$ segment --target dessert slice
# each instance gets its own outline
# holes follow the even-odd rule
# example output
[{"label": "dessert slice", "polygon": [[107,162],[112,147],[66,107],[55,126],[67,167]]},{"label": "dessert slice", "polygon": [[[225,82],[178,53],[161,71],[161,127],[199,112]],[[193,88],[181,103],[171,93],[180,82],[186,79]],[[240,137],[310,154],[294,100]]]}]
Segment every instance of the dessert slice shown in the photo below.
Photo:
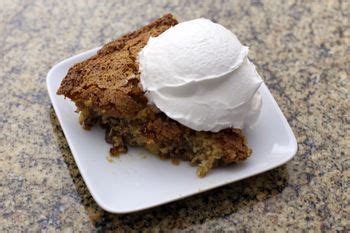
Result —
[{"label": "dessert slice", "polygon": [[99,123],[106,129],[106,141],[112,145],[110,152],[114,155],[126,152],[128,145],[144,147],[152,153],[158,155],[162,158],[171,159],[175,161],[184,160],[198,166],[197,175],[204,176],[213,167],[234,163],[245,159],[251,154],[251,150],[247,147],[245,137],[240,129],[227,128],[215,133],[208,131],[197,131],[187,127],[170,118],[155,106],[149,103],[140,84],[140,73],[137,59],[140,51],[147,44],[149,37],[156,37],[171,27],[177,24],[176,20],[171,14],[167,14],[151,23],[131,33],[125,35],[105,45],[92,57],[71,67],[56,93],[69,98],[76,104],[80,117],[80,122],[85,129],[90,129],[94,124]]}]

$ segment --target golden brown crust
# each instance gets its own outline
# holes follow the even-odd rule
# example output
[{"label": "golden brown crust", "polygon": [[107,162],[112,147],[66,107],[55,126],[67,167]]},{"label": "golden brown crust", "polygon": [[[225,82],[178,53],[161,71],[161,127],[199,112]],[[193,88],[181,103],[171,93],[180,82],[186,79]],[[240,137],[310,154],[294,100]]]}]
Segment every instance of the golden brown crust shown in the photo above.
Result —
[{"label": "golden brown crust", "polygon": [[138,52],[145,46],[150,36],[156,37],[173,25],[177,24],[176,20],[171,14],[167,14],[162,17],[136,31],[127,34],[107,44],[100,49],[96,55],[88,59],[73,66],[63,80],[57,94],[66,96],[74,101],[78,107],[87,105],[99,110],[104,114],[120,117],[128,117],[135,114],[146,106],[147,100],[143,94],[143,90],[139,86],[139,77],[138,66],[136,61]]}]

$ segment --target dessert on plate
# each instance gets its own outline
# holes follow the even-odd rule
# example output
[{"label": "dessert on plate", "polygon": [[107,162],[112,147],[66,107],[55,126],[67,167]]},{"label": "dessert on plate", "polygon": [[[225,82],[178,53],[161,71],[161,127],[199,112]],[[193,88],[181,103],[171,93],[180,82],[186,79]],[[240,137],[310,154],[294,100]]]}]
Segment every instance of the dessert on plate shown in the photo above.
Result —
[{"label": "dessert on plate", "polygon": [[164,158],[176,161],[184,160],[198,166],[197,172],[198,176],[205,176],[211,168],[239,162],[249,157],[252,152],[241,129],[254,123],[258,117],[261,106],[261,99],[258,89],[262,82],[253,65],[247,57],[248,47],[243,46],[234,34],[222,26],[202,18],[180,23],[169,13],[153,22],[133,32],[127,34],[103,46],[96,55],[71,67],[56,93],[69,98],[76,104],[81,125],[87,130],[99,122],[106,130],[106,141],[112,145],[111,154],[118,155],[127,151],[127,146],[142,146],[152,153]]}]

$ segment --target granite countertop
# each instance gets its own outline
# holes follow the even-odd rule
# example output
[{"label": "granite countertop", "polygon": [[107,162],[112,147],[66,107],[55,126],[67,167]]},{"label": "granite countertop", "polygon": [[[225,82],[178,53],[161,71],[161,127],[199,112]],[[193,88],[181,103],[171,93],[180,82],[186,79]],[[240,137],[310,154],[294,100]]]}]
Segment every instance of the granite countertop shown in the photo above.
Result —
[{"label": "granite countertop", "polygon": [[[6,0],[1,2],[0,15],[0,168],[0,231],[40,230],[112,230],[127,231],[147,228],[164,231],[172,230],[195,231],[231,230],[260,231],[284,230],[299,231],[303,229],[315,231],[350,231],[349,153],[350,103],[349,99],[350,47],[350,1],[335,1],[313,2],[260,0],[242,1],[154,1],[150,0],[134,1],[48,1],[40,0],[16,1]],[[166,12],[172,12],[182,21],[204,16],[222,24],[236,33],[241,41],[250,47],[250,56],[288,120],[296,136],[299,147],[297,155],[285,165],[254,177],[166,205],[137,213],[122,215],[109,214],[98,207],[88,191],[80,175],[49,100],[45,82],[47,72],[56,63],[65,58],[101,45],[120,35],[138,27]]]}]

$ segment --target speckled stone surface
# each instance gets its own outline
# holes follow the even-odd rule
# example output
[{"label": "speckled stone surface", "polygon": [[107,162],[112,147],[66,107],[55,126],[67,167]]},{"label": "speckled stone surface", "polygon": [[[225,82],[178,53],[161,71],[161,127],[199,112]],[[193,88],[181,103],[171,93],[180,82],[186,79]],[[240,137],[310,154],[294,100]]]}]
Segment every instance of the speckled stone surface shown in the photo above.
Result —
[{"label": "speckled stone surface", "polygon": [[[183,231],[187,232],[223,230],[230,231],[298,231],[302,230],[321,231],[350,231],[349,155],[350,133],[349,77],[350,71],[350,1],[283,1],[216,1],[212,0],[196,1],[51,1],[37,0],[19,1],[5,0],[0,3],[0,187],[0,231],[40,230],[79,230],[83,231],[106,230],[125,231],[147,229],[165,231]],[[287,118],[296,135],[299,146],[298,154],[286,165],[260,175],[195,196],[146,211],[124,215],[112,215],[100,209],[90,195],[80,175],[50,103],[45,84],[46,73],[54,64],[65,58],[98,46],[161,15],[166,12],[173,12],[181,21],[203,16],[220,23],[234,31],[242,42],[250,47],[250,56]]]}]

